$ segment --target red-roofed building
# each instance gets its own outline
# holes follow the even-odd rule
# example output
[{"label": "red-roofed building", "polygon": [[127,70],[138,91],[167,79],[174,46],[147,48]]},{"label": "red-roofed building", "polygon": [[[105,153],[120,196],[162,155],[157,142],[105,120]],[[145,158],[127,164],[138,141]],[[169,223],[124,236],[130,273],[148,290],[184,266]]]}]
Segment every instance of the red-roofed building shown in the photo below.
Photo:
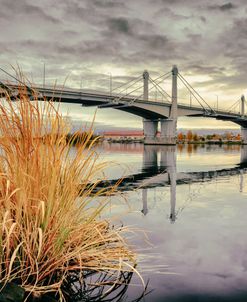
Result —
[{"label": "red-roofed building", "polygon": [[105,138],[143,138],[143,130],[120,130],[116,131],[106,131],[102,133]]}]

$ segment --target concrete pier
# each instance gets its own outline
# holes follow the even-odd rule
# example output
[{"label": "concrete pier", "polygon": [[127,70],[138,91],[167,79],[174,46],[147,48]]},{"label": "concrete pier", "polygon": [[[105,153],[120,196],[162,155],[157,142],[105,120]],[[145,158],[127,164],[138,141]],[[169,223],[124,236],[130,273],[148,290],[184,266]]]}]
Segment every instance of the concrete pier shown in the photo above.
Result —
[{"label": "concrete pier", "polygon": [[156,136],[158,131],[158,120],[155,120],[143,119],[143,123],[144,137],[144,144],[155,144],[155,143],[157,140]]},{"label": "concrete pier", "polygon": [[241,134],[242,142],[243,144],[247,144],[247,128],[244,128],[242,125],[241,130]]},{"label": "concrete pier", "polygon": [[168,118],[170,119],[164,119],[160,120],[161,129],[160,144],[167,145],[175,145],[176,143],[176,120],[172,119]]}]

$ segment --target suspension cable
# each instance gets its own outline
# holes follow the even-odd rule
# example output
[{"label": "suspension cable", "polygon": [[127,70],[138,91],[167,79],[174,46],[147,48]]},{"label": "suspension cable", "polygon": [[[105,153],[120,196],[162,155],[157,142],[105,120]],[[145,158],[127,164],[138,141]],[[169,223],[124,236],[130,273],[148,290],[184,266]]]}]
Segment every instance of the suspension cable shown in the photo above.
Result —
[{"label": "suspension cable", "polygon": [[138,90],[141,88],[143,88],[143,85],[141,86],[137,88],[136,88],[130,92],[124,95],[114,98],[113,102],[114,101],[119,101],[124,98],[125,98],[129,95]]},{"label": "suspension cable", "polygon": [[191,88],[189,89],[192,89],[195,94],[209,107],[209,109],[215,112],[215,110],[213,110],[210,106],[202,97],[188,82],[179,72],[178,74],[179,78],[184,80],[186,84]]},{"label": "suspension cable", "polygon": [[[135,83],[139,81],[140,80],[142,76],[137,77],[139,78],[135,78],[131,80],[126,83],[124,83],[117,87],[111,90],[113,91],[117,90],[123,87],[123,86],[127,86],[128,85],[132,82],[135,81]],[[130,87],[133,85],[128,86]],[[124,88],[127,89],[129,88]]]},{"label": "suspension cable", "polygon": [[168,75],[170,76],[171,75],[171,71],[168,72],[160,76],[153,80],[156,81]]},{"label": "suspension cable", "polygon": [[238,104],[239,106],[239,103],[241,99],[239,99],[231,105],[227,110],[226,108],[227,112],[231,112]]},{"label": "suspension cable", "polygon": [[[153,85],[153,87],[149,89],[149,91],[154,90],[152,89],[157,88],[162,95],[167,99],[167,97],[159,90],[163,90],[165,94],[167,94],[168,97],[171,98],[169,94],[168,94],[159,86],[160,89],[157,87],[160,83],[171,75],[171,71],[168,72],[158,77],[154,80],[149,77]],[[124,95],[120,95],[120,93],[119,92],[118,97],[115,98],[114,101],[119,101],[123,98],[124,98],[143,87],[145,85],[141,85],[143,86],[139,87]],[[139,81],[140,77],[135,81],[135,82],[123,90],[122,91],[131,87]],[[155,81],[159,80],[160,79],[161,79],[159,83],[155,83]],[[134,99],[134,100],[138,99],[138,97]],[[142,92],[142,94],[141,97],[143,94]]]},{"label": "suspension cable", "polygon": [[116,94],[116,97],[121,97],[125,90],[126,90],[137,84],[140,80],[141,77],[140,77],[137,79],[131,84],[126,87]]},{"label": "suspension cable", "polygon": [[[201,100],[202,101],[206,104],[209,109],[215,113],[216,113],[216,111],[210,107],[210,106],[201,96],[188,82],[179,72],[178,75],[179,78],[187,88],[193,95],[202,107],[206,110],[206,109],[194,94],[196,94]],[[194,93],[191,92],[193,91]]]},{"label": "suspension cable", "polygon": [[151,82],[160,93],[168,100],[169,97],[171,100],[171,96],[157,83],[155,82],[154,81],[151,77],[149,78]]},{"label": "suspension cable", "polygon": [[179,77],[179,79],[180,79],[187,89],[194,97],[200,105],[204,110],[208,111],[208,109],[204,107],[204,106],[200,100],[198,98],[192,90],[191,92],[191,90],[183,80],[183,79]]},{"label": "suspension cable", "polygon": [[9,76],[21,84],[25,87],[30,91],[33,91],[30,87],[20,80],[14,76],[10,74],[10,73],[6,71],[2,68],[0,66],[0,70],[2,71]]}]

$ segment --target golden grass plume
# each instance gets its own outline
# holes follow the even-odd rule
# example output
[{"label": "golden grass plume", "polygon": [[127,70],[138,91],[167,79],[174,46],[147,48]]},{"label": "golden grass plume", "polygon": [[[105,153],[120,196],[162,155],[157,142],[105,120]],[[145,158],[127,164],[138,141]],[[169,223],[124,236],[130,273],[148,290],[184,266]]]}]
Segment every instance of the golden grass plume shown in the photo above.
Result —
[{"label": "golden grass plume", "polygon": [[[0,282],[3,286],[8,282],[13,281],[21,286],[28,292],[38,294],[50,291],[57,291],[60,295],[60,300],[64,298],[60,288],[70,271],[95,270],[131,270],[135,260],[134,254],[128,248],[121,234],[124,228],[113,228],[108,221],[99,219],[99,215],[105,206],[105,202],[92,207],[92,202],[101,192],[92,194],[96,184],[90,185],[104,165],[96,163],[97,155],[93,150],[94,140],[90,140],[93,134],[91,130],[71,156],[71,145],[65,140],[69,131],[69,126],[59,113],[54,103],[46,100],[38,101],[38,94],[33,90],[30,96],[30,91],[22,84],[18,89],[18,95],[15,103],[6,90],[5,95],[6,100],[0,103],[0,248]],[[72,136],[72,140],[77,138]]]}]

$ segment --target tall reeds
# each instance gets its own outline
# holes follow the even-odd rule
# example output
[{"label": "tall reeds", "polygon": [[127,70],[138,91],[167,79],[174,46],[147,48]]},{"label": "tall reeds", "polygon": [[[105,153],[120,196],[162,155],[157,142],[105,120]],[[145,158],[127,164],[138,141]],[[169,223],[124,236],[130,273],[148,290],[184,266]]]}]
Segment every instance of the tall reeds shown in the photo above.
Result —
[{"label": "tall reeds", "polygon": [[[93,151],[94,139],[91,142],[92,130],[84,139],[71,156],[71,145],[66,140],[69,130],[69,126],[63,119],[53,103],[45,100],[39,102],[35,91],[30,92],[25,86],[20,86],[15,102],[6,91],[5,96],[6,100],[0,103],[0,282],[2,287],[9,282],[14,282],[24,288],[26,292],[36,295],[49,292],[57,292],[61,302],[64,298],[62,286],[70,272],[80,272],[84,270],[109,271],[121,271],[130,270],[135,261],[133,253],[129,249],[121,234],[124,228],[114,228],[107,220],[101,220],[99,216],[106,204],[106,200],[95,205],[94,199],[103,192],[93,193],[99,171],[104,168],[103,164],[97,164],[97,154]],[[71,141],[77,138],[73,135]]]}]

